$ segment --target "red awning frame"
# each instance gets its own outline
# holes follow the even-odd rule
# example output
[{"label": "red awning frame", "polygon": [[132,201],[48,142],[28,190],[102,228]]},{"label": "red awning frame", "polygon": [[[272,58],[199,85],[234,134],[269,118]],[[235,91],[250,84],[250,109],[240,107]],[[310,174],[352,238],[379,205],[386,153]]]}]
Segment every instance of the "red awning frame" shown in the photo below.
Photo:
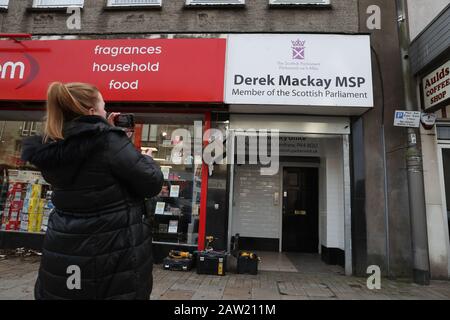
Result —
[{"label": "red awning frame", "polygon": [[20,42],[20,41],[16,39],[20,38],[19,39],[25,38],[23,39],[31,39],[32,37],[32,35],[31,34],[23,33],[0,33],[0,38],[9,38],[15,41],[16,42]]}]

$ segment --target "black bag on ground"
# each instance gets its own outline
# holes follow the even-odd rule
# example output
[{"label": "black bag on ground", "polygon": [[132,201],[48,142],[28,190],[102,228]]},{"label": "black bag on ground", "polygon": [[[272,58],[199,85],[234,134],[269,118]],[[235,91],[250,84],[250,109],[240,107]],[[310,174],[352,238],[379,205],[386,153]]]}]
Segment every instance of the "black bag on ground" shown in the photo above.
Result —
[{"label": "black bag on ground", "polygon": [[166,257],[163,261],[163,268],[167,270],[176,271],[189,271],[192,269],[194,262],[192,254],[189,252],[179,251],[175,250],[171,250],[168,257]]},{"label": "black bag on ground", "polygon": [[176,258],[166,257],[163,261],[163,267],[165,270],[178,271],[188,271],[192,270],[193,262],[192,258],[174,259]]},{"label": "black bag on ground", "polygon": [[240,274],[249,274],[256,275],[258,272],[258,266],[259,258],[256,254],[248,252],[240,252],[238,257],[237,260],[237,273]]}]

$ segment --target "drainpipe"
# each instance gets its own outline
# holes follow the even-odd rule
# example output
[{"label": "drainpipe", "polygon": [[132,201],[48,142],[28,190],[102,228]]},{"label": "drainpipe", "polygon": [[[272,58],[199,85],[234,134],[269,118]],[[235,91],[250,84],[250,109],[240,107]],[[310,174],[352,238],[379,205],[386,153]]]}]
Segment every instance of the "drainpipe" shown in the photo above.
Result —
[{"label": "drainpipe", "polygon": [[384,84],[381,66],[379,57],[375,49],[372,46],[372,51],[374,55],[377,66],[379,76],[381,96],[381,103],[382,107],[381,118],[381,141],[383,153],[383,162],[384,184],[384,210],[385,226],[386,242],[385,240],[386,260],[387,276],[390,277],[390,241],[389,218],[389,203],[388,184],[387,161],[386,155],[387,153],[385,136],[386,138],[385,129],[385,101]]},{"label": "drainpipe", "polygon": [[381,136],[382,141],[383,155],[384,180],[384,195],[385,221],[386,243],[386,259],[387,275],[389,279],[391,275],[390,268],[390,239],[389,216],[389,205],[388,182],[387,164],[386,153],[385,127],[384,120],[384,111],[383,116]]},{"label": "drainpipe", "polygon": [[[408,128],[408,145],[406,154],[408,183],[409,203],[411,226],[412,253],[413,255],[413,279],[416,284],[423,285],[429,285],[430,281],[430,273],[427,230],[426,212],[424,188],[422,155],[417,143],[420,136],[419,130],[415,128]],[[406,0],[396,0],[398,20],[399,41],[401,56],[403,78],[405,107],[407,111],[418,111],[414,84],[409,63],[409,47],[410,43],[408,26],[407,21]]]}]

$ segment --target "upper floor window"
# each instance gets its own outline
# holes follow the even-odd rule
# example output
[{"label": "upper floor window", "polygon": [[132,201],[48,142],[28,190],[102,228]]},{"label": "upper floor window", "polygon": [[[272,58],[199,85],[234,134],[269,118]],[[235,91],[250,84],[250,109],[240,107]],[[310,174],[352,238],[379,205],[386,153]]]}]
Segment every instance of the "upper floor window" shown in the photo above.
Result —
[{"label": "upper floor window", "polygon": [[73,6],[79,7],[83,7],[84,3],[84,0],[34,0],[33,3],[33,7],[36,8],[63,8]]},{"label": "upper floor window", "polygon": [[269,4],[275,6],[287,5],[308,6],[326,6],[330,5],[330,0],[269,0]]},{"label": "upper floor window", "polygon": [[132,6],[150,6],[161,7],[162,5],[162,0],[108,0],[107,6],[111,7]]},{"label": "upper floor window", "polygon": [[214,5],[226,6],[227,5],[245,5],[245,0],[186,0],[186,5],[189,6],[193,6],[197,5],[201,6]]},{"label": "upper floor window", "polygon": [[0,8],[8,9],[6,8],[8,8],[9,0],[0,0]]}]

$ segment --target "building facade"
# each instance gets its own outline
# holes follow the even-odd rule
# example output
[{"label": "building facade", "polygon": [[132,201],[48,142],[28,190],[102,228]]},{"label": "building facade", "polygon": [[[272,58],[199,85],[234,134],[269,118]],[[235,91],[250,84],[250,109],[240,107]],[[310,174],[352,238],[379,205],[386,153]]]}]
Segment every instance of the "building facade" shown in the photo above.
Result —
[{"label": "building facade", "polygon": [[[134,138],[138,146],[156,148],[160,161],[168,160],[166,150],[173,147],[172,131],[182,127],[195,134],[196,130],[218,129],[228,137],[233,158],[241,131],[275,129],[280,130],[280,166],[277,175],[260,176],[261,166],[249,163],[200,165],[185,162],[177,166],[165,165],[167,185],[160,196],[155,233],[155,255],[162,256],[171,248],[202,249],[207,235],[216,236],[215,249],[228,249],[231,236],[239,232],[245,249],[320,253],[327,263],[343,265],[347,274],[365,275],[368,265],[378,265],[385,276],[412,277],[412,257],[411,230],[404,149],[407,141],[406,130],[393,126],[394,110],[403,105],[403,92],[398,40],[397,15],[394,1],[370,0],[292,1],[216,1],[198,6],[195,1],[176,0],[148,1],[57,1],[3,0],[4,9],[0,14],[0,33],[5,37],[15,34],[31,34],[33,39],[20,42],[36,50],[49,50],[55,65],[65,65],[65,56],[77,61],[90,58],[80,41],[95,40],[100,47],[128,46],[135,40],[153,41],[155,47],[176,46],[190,57],[183,62],[182,55],[171,57],[178,63],[169,75],[175,77],[177,70],[193,77],[184,79],[189,91],[178,82],[172,90],[169,83],[159,82],[137,94],[133,91],[106,94],[107,110],[136,113],[139,125]],[[233,85],[247,84],[243,94],[271,82],[271,78],[245,81],[245,69],[249,78],[262,77],[269,66],[252,64],[260,58],[273,58],[282,38],[286,36],[289,54],[307,40],[304,53],[301,48],[296,52],[300,57],[313,51],[311,43],[317,43],[315,51],[328,72],[339,72],[339,65],[357,88],[359,70],[369,70],[365,85],[371,84],[366,97],[354,95],[344,103],[339,94],[319,101],[314,98],[296,104],[286,97],[274,100],[253,93],[248,96],[233,96]],[[26,168],[19,160],[21,136],[37,132],[44,108],[41,87],[34,98],[31,90],[19,94],[4,84],[0,116],[3,121],[4,145],[0,149],[3,163],[13,170]],[[3,246],[30,245],[30,241],[43,238],[41,234],[13,233],[3,230],[0,237]],[[4,65],[17,44],[6,37],[0,44],[0,64]],[[348,45],[361,49],[368,58],[344,64]],[[204,83],[197,78],[224,63],[225,73],[211,72],[207,79],[223,76],[224,84]],[[182,41],[207,40],[205,51],[217,50],[213,60],[193,42]],[[239,53],[258,48],[262,50],[242,60],[236,58]],[[82,6],[78,21],[76,10],[66,13],[67,4]],[[105,65],[115,60],[110,50]],[[62,77],[74,81],[87,77],[81,73],[78,78]],[[67,67],[75,75],[81,68]],[[314,65],[308,65],[310,73],[317,72]],[[292,65],[285,65],[284,71],[290,73]],[[354,103],[358,98],[366,99],[366,103]],[[188,71],[193,64],[201,71]],[[96,85],[100,78],[88,77]],[[228,50],[221,51],[222,39]],[[203,145],[212,142],[203,136]],[[57,71],[48,67],[48,75]],[[255,45],[245,50],[247,42]],[[309,81],[305,86],[319,85]],[[226,92],[220,99],[216,93]],[[108,90],[114,90],[114,82]]]},{"label": "building facade", "polygon": [[[448,178],[448,137],[446,133],[448,126],[448,120],[450,85],[450,5],[449,1],[414,1],[410,0],[408,9],[411,45],[410,49],[411,65],[417,96],[417,104],[423,112],[427,113],[432,121],[430,125],[421,127],[422,152],[424,164],[425,193],[427,217],[428,241],[430,260],[430,270],[433,278],[448,279],[450,274],[449,223],[448,205],[450,197],[448,193],[450,182]],[[420,13],[421,19],[415,19]]]}]

